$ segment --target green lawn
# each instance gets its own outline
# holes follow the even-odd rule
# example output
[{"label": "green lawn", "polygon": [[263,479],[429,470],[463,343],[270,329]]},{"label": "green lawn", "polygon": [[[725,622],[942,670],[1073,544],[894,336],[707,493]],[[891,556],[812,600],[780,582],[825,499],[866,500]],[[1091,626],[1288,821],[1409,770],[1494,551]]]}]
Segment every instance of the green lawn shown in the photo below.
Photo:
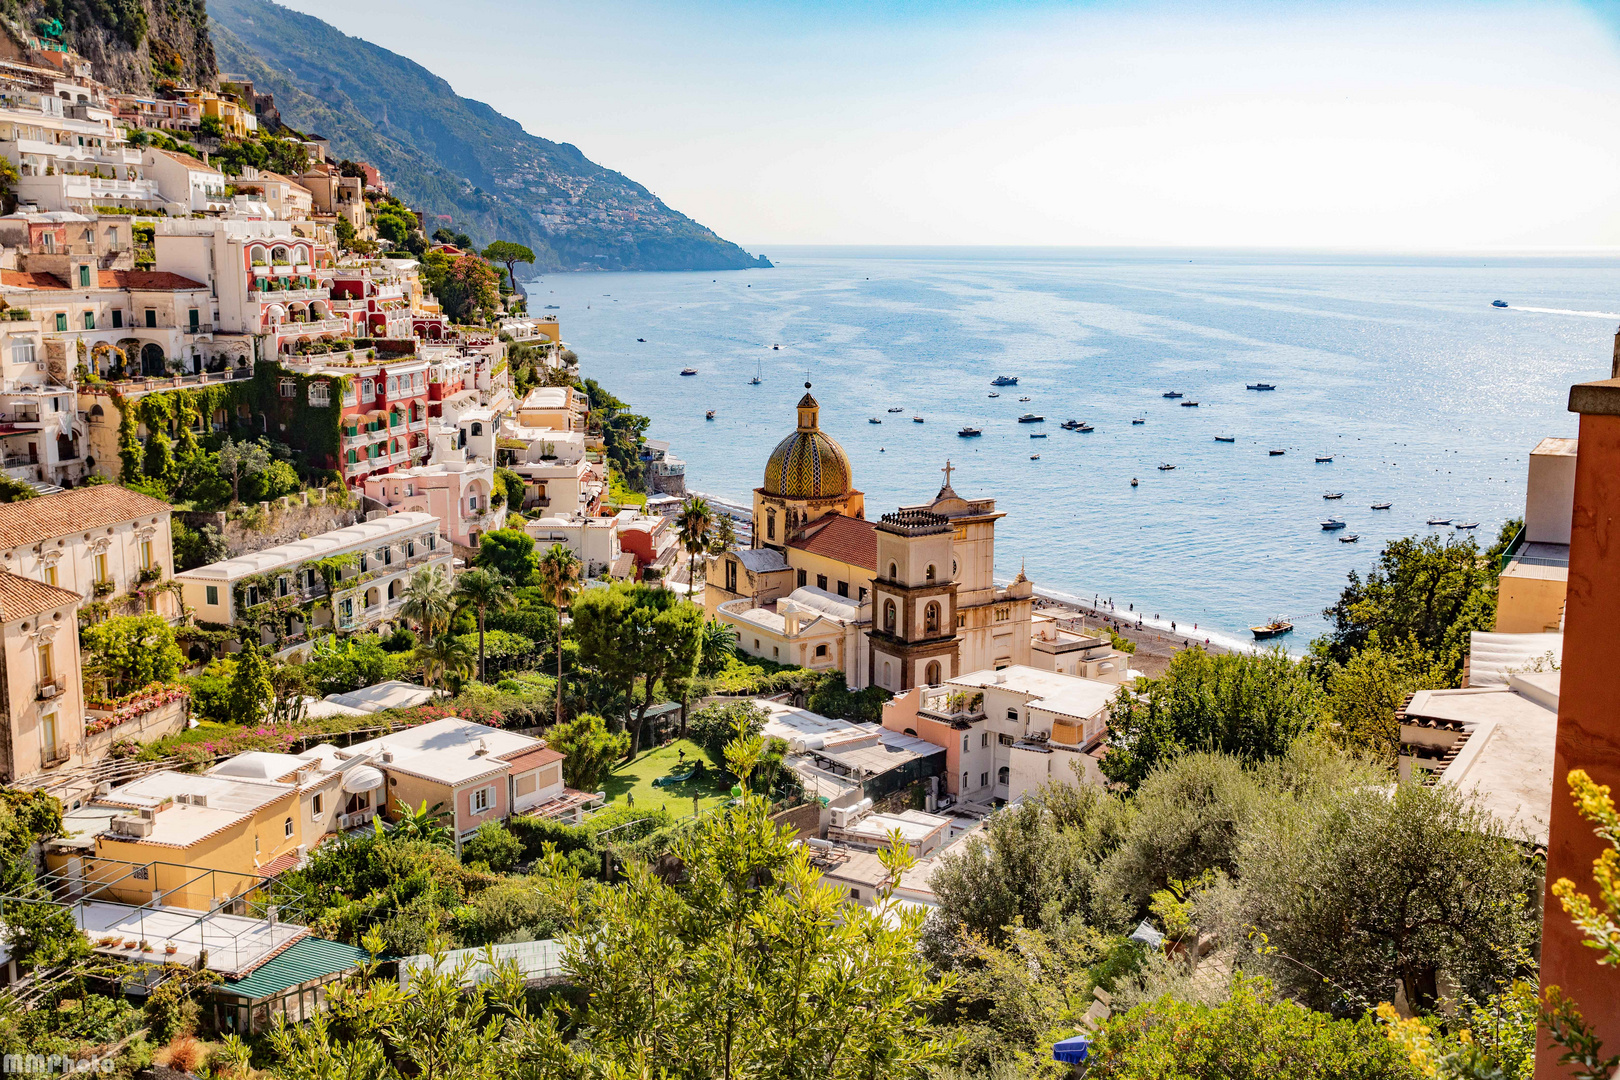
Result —
[{"label": "green lawn", "polygon": [[[671,744],[646,751],[631,761],[618,765],[603,783],[609,805],[624,805],[633,797],[635,807],[664,807],[677,814],[691,814],[694,795],[698,797],[701,810],[716,806],[731,798],[732,779],[714,767],[700,747],[688,740],[677,740]],[[703,773],[691,780],[672,787],[653,787],[654,780],[680,771],[681,751],[685,752],[685,762],[701,761],[706,765]]]}]

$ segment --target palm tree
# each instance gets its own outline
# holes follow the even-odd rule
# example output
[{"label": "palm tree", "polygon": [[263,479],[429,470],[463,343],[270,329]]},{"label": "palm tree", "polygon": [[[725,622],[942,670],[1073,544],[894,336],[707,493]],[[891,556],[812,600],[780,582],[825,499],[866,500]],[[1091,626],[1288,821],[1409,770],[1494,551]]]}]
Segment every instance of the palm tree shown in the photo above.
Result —
[{"label": "palm tree", "polygon": [[464,678],[473,671],[473,656],[469,646],[454,636],[446,633],[419,643],[413,653],[413,660],[421,666],[425,683],[430,686],[437,685],[448,694],[448,681],[451,676]]},{"label": "palm tree", "polygon": [[555,692],[555,723],[562,723],[562,611],[571,601],[580,573],[580,560],[562,543],[554,543],[541,556],[539,570],[539,588],[544,599],[558,611],[557,648],[557,678]]},{"label": "palm tree", "polygon": [[695,586],[695,556],[706,551],[710,529],[714,519],[713,510],[703,498],[694,496],[686,500],[678,521],[678,525],[684,548],[689,553],[689,577],[688,590],[689,596]]},{"label": "palm tree", "polygon": [[446,630],[454,609],[451,584],[447,576],[436,567],[422,567],[407,580],[404,591],[404,603],[401,610],[404,617],[417,623],[425,639],[431,638]]},{"label": "palm tree", "polygon": [[471,607],[476,611],[479,643],[477,668],[480,681],[485,681],[485,614],[491,610],[499,611],[512,609],[516,602],[509,579],[497,570],[481,567],[475,567],[465,571],[457,578],[454,593],[458,608]]}]

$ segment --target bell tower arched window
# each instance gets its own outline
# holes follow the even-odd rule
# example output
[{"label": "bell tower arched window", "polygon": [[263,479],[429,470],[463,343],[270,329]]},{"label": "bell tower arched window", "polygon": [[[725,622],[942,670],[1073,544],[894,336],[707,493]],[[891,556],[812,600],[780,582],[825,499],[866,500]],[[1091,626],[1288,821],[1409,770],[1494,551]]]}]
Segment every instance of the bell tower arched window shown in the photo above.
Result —
[{"label": "bell tower arched window", "polygon": [[890,580],[896,580],[898,577],[898,571],[897,564],[891,561],[888,570],[888,576]]},{"label": "bell tower arched window", "polygon": [[936,580],[936,569],[934,564],[929,564],[926,568],[925,577],[926,581],[931,583]]},{"label": "bell tower arched window", "polygon": [[937,602],[929,602],[925,608],[925,632],[932,634],[939,632],[941,611],[940,606]]},{"label": "bell tower arched window", "polygon": [[884,631],[891,634],[895,632],[897,617],[897,610],[893,599],[885,601],[883,609],[883,621]]},{"label": "bell tower arched window", "polygon": [[926,670],[926,682],[930,685],[938,685],[941,681],[941,665],[936,661],[928,663]]}]

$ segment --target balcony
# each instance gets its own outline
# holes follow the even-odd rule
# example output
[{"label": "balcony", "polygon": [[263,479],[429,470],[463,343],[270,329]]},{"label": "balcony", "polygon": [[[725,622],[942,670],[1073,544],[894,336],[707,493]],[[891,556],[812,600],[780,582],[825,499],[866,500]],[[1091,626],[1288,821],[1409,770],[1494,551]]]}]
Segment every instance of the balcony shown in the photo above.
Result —
[{"label": "balcony", "polygon": [[71,747],[59,744],[54,746],[42,748],[42,764],[47,767],[66,762],[71,756]]},{"label": "balcony", "polygon": [[271,331],[289,337],[310,335],[315,336],[330,334],[349,333],[352,329],[352,325],[347,319],[337,318],[324,319],[304,322],[287,320],[272,324]]},{"label": "balcony", "polygon": [[250,289],[247,294],[248,302],[253,303],[282,303],[320,301],[328,300],[328,290],[320,287],[301,289],[262,290]]},{"label": "balcony", "polygon": [[351,813],[339,815],[338,822],[340,829],[346,830],[364,827],[372,822],[375,816],[375,808],[368,808]]},{"label": "balcony", "polygon": [[58,675],[47,679],[40,680],[37,690],[38,700],[44,701],[56,698],[64,693],[67,685],[65,676]]},{"label": "balcony", "polygon": [[210,334],[214,333],[214,324],[207,322],[197,322],[184,325],[185,333],[194,335],[201,334]]}]

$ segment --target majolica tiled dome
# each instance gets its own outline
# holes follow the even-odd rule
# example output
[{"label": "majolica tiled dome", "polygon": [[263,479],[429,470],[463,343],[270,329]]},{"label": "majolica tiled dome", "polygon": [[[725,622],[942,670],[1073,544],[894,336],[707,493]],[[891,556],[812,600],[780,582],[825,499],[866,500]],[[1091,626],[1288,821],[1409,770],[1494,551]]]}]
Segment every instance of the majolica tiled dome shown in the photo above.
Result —
[{"label": "majolica tiled dome", "polygon": [[852,490],[852,472],[848,457],[842,447],[818,428],[819,405],[808,391],[797,405],[799,421],[797,430],[778,444],[768,459],[762,488],[766,494],[793,499],[813,499],[836,498]]}]

